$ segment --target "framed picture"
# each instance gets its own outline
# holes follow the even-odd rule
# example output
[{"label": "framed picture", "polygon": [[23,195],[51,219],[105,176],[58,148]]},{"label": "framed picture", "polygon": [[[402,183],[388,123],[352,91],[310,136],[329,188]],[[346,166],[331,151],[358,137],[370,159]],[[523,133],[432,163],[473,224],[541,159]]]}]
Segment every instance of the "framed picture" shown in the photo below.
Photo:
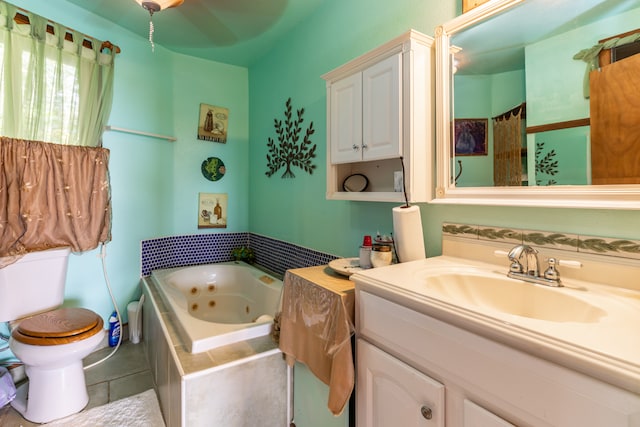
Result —
[{"label": "framed picture", "polygon": [[223,193],[199,193],[198,216],[198,228],[227,228],[228,195]]},{"label": "framed picture", "polygon": [[454,151],[456,156],[472,156],[487,155],[487,133],[488,119],[455,119],[454,124],[454,143],[455,149]]},{"label": "framed picture", "polygon": [[462,13],[468,12],[470,10],[482,4],[487,2],[489,0],[462,0]]},{"label": "framed picture", "polygon": [[197,136],[199,140],[211,141],[222,143],[227,143],[227,136],[229,112],[227,108],[214,106],[206,104],[200,104],[200,112]]}]

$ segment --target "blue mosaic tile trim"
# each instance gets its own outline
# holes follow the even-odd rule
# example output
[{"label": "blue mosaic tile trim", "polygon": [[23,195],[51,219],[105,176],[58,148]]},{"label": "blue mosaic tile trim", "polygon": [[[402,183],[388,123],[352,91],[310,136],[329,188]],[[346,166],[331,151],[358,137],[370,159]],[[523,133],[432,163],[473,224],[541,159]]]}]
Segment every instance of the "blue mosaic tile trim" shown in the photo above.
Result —
[{"label": "blue mosaic tile trim", "polygon": [[260,265],[277,274],[284,275],[285,271],[289,269],[306,267],[326,264],[332,260],[338,258],[337,256],[320,252],[293,244],[252,233],[249,239],[249,246],[254,250],[256,257],[256,264]]},{"label": "blue mosaic tile trim", "polygon": [[152,270],[157,269],[228,261],[232,261],[231,252],[233,248],[241,246],[248,246],[249,240],[249,233],[207,233],[207,234],[175,236],[146,240],[141,241],[141,273],[142,277],[150,275]]},{"label": "blue mosaic tile trim", "polygon": [[283,275],[287,269],[327,264],[331,260],[338,258],[337,256],[317,251],[286,242],[251,233],[210,233],[197,235],[175,236],[145,240],[141,242],[141,277],[149,276],[152,270],[157,269],[230,261],[232,249],[242,246],[247,246],[253,249],[256,256],[256,264],[265,268],[279,275]]}]

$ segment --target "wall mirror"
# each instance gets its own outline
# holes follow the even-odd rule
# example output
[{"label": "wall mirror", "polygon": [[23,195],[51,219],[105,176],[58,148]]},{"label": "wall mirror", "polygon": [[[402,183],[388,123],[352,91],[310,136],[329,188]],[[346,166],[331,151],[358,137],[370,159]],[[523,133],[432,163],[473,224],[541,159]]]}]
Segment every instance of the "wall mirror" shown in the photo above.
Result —
[{"label": "wall mirror", "polygon": [[[640,2],[632,0],[492,0],[436,28],[436,116],[437,186],[435,203],[628,209],[640,209],[640,72],[640,24]],[[597,71],[587,72],[588,65]]]}]

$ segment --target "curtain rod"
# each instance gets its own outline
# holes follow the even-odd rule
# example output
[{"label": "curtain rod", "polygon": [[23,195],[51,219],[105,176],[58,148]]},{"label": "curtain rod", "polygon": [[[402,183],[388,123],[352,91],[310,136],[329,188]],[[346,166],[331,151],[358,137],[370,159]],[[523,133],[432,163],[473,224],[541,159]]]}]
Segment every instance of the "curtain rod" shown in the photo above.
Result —
[{"label": "curtain rod", "polygon": [[[13,18],[16,23],[21,24],[31,24],[28,16],[21,13],[17,12],[14,18]],[[100,47],[101,52],[105,47],[113,51],[114,49],[117,54],[121,53],[121,48],[113,44],[109,41],[103,41]],[[84,38],[82,44],[86,48],[93,49],[93,44],[94,38],[83,34]],[[53,26],[47,23],[47,33],[54,35]],[[65,34],[65,40],[69,41],[73,41],[73,37],[71,33],[67,32]],[[66,28],[77,32],[77,31],[63,25]],[[30,13],[23,9],[19,9],[27,13]]]},{"label": "curtain rod", "polygon": [[521,108],[522,110],[522,114],[521,118],[526,120],[526,102],[524,102],[519,105],[506,112],[503,113],[497,116],[492,118],[492,120],[503,120],[510,117],[510,115],[517,115],[520,111]]},{"label": "curtain rod", "polygon": [[175,137],[162,135],[134,130],[107,125],[105,128],[106,131],[115,131],[119,132],[132,134],[144,136],[161,139],[167,140],[173,142],[177,140]]}]

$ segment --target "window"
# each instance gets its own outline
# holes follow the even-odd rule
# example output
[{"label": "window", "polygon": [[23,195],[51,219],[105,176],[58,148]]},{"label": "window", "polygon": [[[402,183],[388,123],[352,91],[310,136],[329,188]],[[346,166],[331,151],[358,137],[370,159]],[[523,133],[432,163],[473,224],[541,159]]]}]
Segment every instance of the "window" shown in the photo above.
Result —
[{"label": "window", "polygon": [[5,26],[0,29],[0,116],[0,134],[10,137],[72,145],[100,146],[100,138],[111,108],[113,80],[113,52],[104,53],[94,46],[100,43],[85,43],[84,36],[38,16],[26,17],[20,13],[12,15],[10,10],[9,16],[14,19],[5,19]]}]

